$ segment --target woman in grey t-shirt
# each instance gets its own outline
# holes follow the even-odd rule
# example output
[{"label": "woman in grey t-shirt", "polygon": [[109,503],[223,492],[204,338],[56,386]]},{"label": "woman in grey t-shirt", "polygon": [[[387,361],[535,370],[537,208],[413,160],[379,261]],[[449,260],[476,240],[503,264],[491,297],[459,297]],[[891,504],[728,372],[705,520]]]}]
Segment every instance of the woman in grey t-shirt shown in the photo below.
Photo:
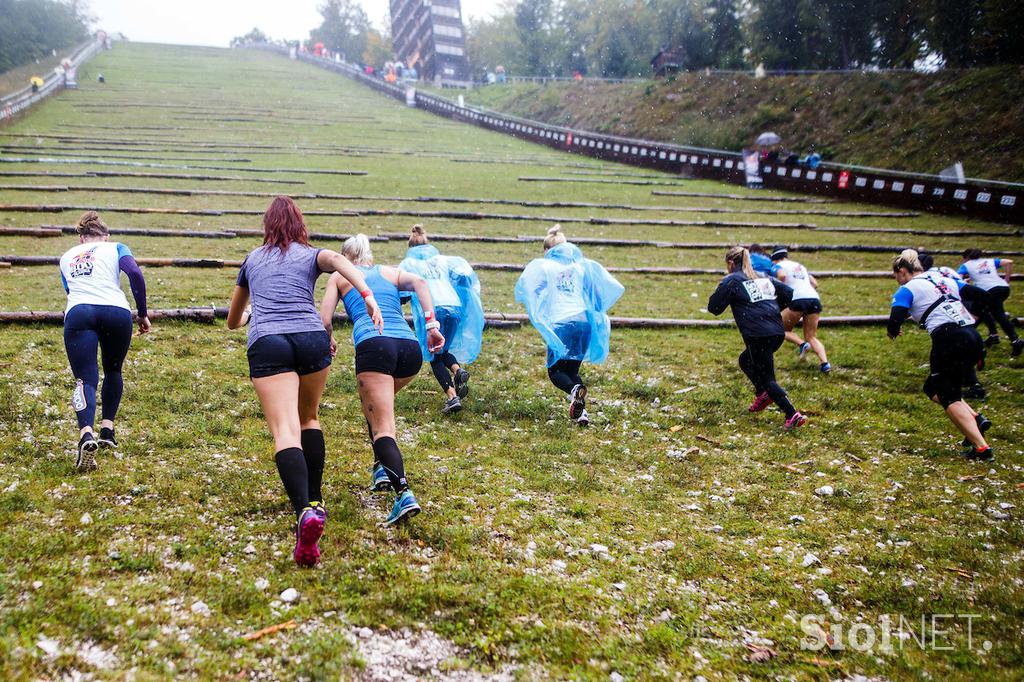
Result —
[{"label": "woman in grey t-shirt", "polygon": [[264,245],[249,254],[241,266],[226,322],[230,330],[249,324],[247,353],[250,369],[250,376],[274,439],[276,466],[298,519],[294,557],[297,564],[310,567],[320,561],[319,541],[327,519],[321,489],[326,449],[317,411],[331,364],[330,339],[322,324],[313,297],[314,284],[322,272],[339,272],[362,296],[366,309],[379,333],[384,328],[381,313],[361,272],[339,253],[310,246],[301,211],[289,197],[278,196],[264,214]]}]

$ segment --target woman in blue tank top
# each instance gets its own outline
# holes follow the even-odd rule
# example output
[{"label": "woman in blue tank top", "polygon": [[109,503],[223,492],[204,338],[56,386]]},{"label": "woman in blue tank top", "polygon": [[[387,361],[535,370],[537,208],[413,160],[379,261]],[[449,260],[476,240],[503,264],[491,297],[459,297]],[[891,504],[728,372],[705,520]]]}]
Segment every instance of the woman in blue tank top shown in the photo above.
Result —
[{"label": "woman in blue tank top", "polygon": [[[377,302],[384,320],[383,332],[376,328],[366,311],[359,292],[344,277],[331,275],[321,306],[321,319],[328,332],[333,332],[333,317],[340,298],[353,325],[353,341],[355,348],[355,369],[360,400],[370,433],[374,455],[372,489],[376,492],[395,491],[398,496],[384,525],[390,525],[418,514],[420,508],[406,480],[402,455],[397,445],[394,406],[394,396],[416,376],[422,364],[422,353],[416,336],[410,328],[402,312],[399,291],[415,292],[426,317],[428,350],[435,353],[443,347],[445,342],[435,318],[433,302],[426,281],[419,276],[386,266],[374,266],[369,241],[365,235],[358,234],[345,242],[341,253],[364,272],[365,282]],[[330,343],[332,355],[337,347],[332,333]]]}]

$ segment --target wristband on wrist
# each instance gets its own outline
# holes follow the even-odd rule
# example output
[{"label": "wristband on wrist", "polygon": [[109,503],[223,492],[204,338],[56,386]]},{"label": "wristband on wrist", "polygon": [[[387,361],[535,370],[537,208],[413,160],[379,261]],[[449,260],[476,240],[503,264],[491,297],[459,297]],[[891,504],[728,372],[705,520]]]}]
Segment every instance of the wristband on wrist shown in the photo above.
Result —
[{"label": "wristband on wrist", "polygon": [[427,330],[435,330],[440,328],[440,322],[436,321],[430,321],[426,323],[425,328]]},{"label": "wristband on wrist", "polygon": [[372,290],[368,287],[367,289],[360,292],[361,297],[364,299],[371,297],[373,294]]},{"label": "wristband on wrist", "polygon": [[434,312],[432,311],[425,311],[424,316],[427,321],[431,321],[434,317]]}]

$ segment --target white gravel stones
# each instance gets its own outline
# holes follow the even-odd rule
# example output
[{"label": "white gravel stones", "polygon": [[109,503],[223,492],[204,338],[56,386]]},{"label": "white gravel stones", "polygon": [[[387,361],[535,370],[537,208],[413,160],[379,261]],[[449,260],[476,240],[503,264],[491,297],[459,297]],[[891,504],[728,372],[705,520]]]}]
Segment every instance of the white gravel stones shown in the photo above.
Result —
[{"label": "white gravel stones", "polygon": [[265,578],[260,577],[254,582],[254,586],[256,590],[262,591],[266,590],[269,586],[269,581]]},{"label": "white gravel stones", "polygon": [[811,553],[807,553],[803,558],[802,565],[804,568],[820,564],[819,558],[815,555]]},{"label": "white gravel stones", "polygon": [[836,493],[832,485],[826,485],[818,488],[814,490],[815,495],[822,497],[831,497]]},{"label": "white gravel stones", "polygon": [[824,590],[820,588],[816,588],[812,594],[823,606],[828,607],[832,605],[832,601],[829,595]]},{"label": "white gravel stones", "polygon": [[86,511],[80,518],[80,523],[83,525],[87,525],[91,524],[93,520],[91,515]]},{"label": "white gravel stones", "polygon": [[279,597],[282,602],[287,603],[292,603],[296,602],[299,598],[299,592],[294,588],[288,588],[281,592]]},{"label": "white gravel stones", "polygon": [[196,600],[191,606],[190,609],[193,614],[203,617],[208,617],[211,615],[211,611],[207,604],[200,600]]},{"label": "white gravel stones", "polygon": [[36,646],[45,653],[48,657],[56,657],[60,650],[60,645],[58,641],[54,639],[46,637],[45,635],[40,635],[39,639],[36,642]]}]

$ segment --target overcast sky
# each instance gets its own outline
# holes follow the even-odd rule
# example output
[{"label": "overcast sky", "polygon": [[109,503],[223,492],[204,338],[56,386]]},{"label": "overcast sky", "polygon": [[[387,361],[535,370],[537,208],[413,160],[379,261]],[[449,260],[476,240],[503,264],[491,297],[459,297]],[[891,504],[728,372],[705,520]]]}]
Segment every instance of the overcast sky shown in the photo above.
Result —
[{"label": "overcast sky", "polygon": [[[321,22],[317,7],[323,0],[88,0],[90,11],[97,19],[97,27],[112,32],[123,32],[129,39],[137,41],[205,45],[226,47],[231,38],[246,33],[255,26],[274,38],[302,39],[308,37],[309,31]],[[491,16],[504,0],[462,0],[463,19]],[[383,26],[388,10],[388,0],[360,0],[371,21],[378,26]]]}]

